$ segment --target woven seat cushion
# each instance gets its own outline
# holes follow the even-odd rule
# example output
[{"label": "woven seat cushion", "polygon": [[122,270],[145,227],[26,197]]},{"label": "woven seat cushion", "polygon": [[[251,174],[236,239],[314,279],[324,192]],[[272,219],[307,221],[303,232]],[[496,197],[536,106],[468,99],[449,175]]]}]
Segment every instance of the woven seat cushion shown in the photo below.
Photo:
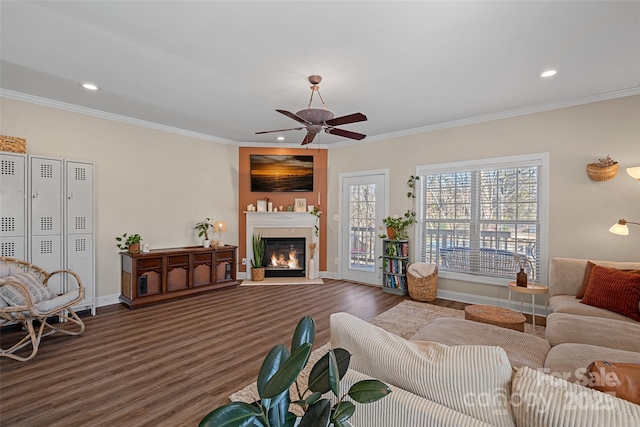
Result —
[{"label": "woven seat cushion", "polygon": [[[34,304],[57,297],[56,293],[41,283],[37,274],[30,272],[25,272],[11,276],[0,277],[0,283],[5,283],[10,281],[14,281],[23,284],[27,289],[31,295]],[[6,301],[10,306],[25,306],[27,302],[23,294],[17,286],[9,284],[0,286],[0,297]]]},{"label": "woven seat cushion", "polygon": [[524,366],[528,366],[532,368],[543,368],[546,357],[551,348],[548,341],[530,334],[526,334],[521,332],[496,326],[462,319],[446,318],[440,318],[434,320],[420,330],[409,340],[414,341],[432,341],[448,345],[484,345],[497,346],[504,349],[511,364],[514,369]]}]

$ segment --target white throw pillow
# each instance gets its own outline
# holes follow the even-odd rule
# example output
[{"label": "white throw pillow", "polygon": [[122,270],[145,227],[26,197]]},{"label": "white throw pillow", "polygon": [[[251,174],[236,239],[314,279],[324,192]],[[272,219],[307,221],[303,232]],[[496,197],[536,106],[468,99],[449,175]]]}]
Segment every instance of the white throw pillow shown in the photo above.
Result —
[{"label": "white throw pillow", "polygon": [[[34,304],[57,297],[56,293],[41,283],[37,274],[32,272],[24,272],[11,276],[0,277],[0,283],[12,281],[18,282],[26,286],[32,298]],[[26,300],[23,293],[15,285],[7,284],[0,287],[0,297],[6,301],[10,306],[22,306],[26,305]]]},{"label": "white throw pillow", "polygon": [[513,380],[511,401],[515,420],[518,427],[553,427],[557,426],[570,427],[594,427],[598,426],[619,427],[636,427],[640,425],[640,406],[599,391],[591,389],[575,383],[571,383],[563,379],[534,370],[525,366],[518,370]]},{"label": "white throw pillow", "polygon": [[503,348],[487,346],[449,346],[432,342],[410,342],[346,313],[337,313],[330,316],[332,348],[343,347],[352,354],[350,368],[389,384],[396,386],[420,396],[495,426],[514,426],[512,411],[508,399],[512,374],[512,367]]},{"label": "white throw pillow", "polygon": [[427,277],[433,274],[437,265],[433,264],[425,263],[421,262],[410,264],[408,268],[408,272],[412,274],[416,277],[421,278]]}]

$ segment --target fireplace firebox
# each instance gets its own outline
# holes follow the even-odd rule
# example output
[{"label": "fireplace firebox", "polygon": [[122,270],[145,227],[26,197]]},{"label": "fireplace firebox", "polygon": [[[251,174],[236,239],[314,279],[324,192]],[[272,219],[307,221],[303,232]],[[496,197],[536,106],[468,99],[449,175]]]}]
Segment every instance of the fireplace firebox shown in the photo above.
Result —
[{"label": "fireplace firebox", "polygon": [[265,277],[306,277],[305,238],[284,237],[262,237],[266,242],[263,264],[265,268]]}]

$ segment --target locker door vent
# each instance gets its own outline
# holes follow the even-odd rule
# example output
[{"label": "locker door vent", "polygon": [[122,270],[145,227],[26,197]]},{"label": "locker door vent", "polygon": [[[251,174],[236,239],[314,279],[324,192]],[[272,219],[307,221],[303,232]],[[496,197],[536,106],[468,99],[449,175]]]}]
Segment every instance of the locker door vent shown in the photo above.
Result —
[{"label": "locker door vent", "polygon": [[15,175],[15,161],[9,160],[4,160],[4,158],[1,162],[0,169],[0,174],[5,175]]},{"label": "locker door vent", "polygon": [[52,254],[53,252],[53,241],[51,240],[44,240],[42,241],[41,242],[41,254]]},{"label": "locker door vent", "polygon": [[49,164],[41,164],[41,177],[44,178],[53,178],[53,165]]},{"label": "locker door vent", "polygon": [[15,257],[16,253],[15,252],[15,244],[12,242],[2,242],[0,246],[0,256],[7,257]]},{"label": "locker door vent", "polygon": [[78,252],[82,252],[86,251],[86,239],[82,238],[75,240],[75,251]]},{"label": "locker door vent", "polygon": [[49,231],[53,230],[53,217],[41,217],[41,231]]},{"label": "locker door vent", "polygon": [[75,170],[75,179],[78,180],[82,181],[86,180],[86,169],[84,168],[80,168],[76,167]]},{"label": "locker door vent", "polygon": [[15,218],[13,217],[2,217],[1,220],[1,225],[0,230],[3,232],[14,232],[15,230]]},{"label": "locker door vent", "polygon": [[76,217],[75,224],[75,229],[78,230],[85,230],[86,228],[86,217],[82,216],[80,217]]}]

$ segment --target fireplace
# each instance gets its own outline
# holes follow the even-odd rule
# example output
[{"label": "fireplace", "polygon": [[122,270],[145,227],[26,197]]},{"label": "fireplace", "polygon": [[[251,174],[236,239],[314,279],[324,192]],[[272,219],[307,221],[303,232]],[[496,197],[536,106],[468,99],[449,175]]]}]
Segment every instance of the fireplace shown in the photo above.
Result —
[{"label": "fireplace", "polygon": [[287,237],[263,237],[266,243],[263,265],[265,268],[265,277],[306,277],[305,260],[305,238]]},{"label": "fireplace", "polygon": [[[296,255],[302,270],[295,270],[296,277],[304,277],[307,268],[307,264],[309,256],[309,245],[312,243],[316,245],[316,249],[320,247],[319,237],[314,228],[318,225],[316,217],[306,212],[246,212],[246,256],[247,260],[251,260],[253,256],[252,245],[252,237],[256,234],[260,234],[263,239],[276,238],[301,239],[302,247],[297,248]],[[313,252],[314,266],[314,276],[319,278],[319,250],[317,249]],[[271,253],[266,253],[262,261],[271,261]]]}]

